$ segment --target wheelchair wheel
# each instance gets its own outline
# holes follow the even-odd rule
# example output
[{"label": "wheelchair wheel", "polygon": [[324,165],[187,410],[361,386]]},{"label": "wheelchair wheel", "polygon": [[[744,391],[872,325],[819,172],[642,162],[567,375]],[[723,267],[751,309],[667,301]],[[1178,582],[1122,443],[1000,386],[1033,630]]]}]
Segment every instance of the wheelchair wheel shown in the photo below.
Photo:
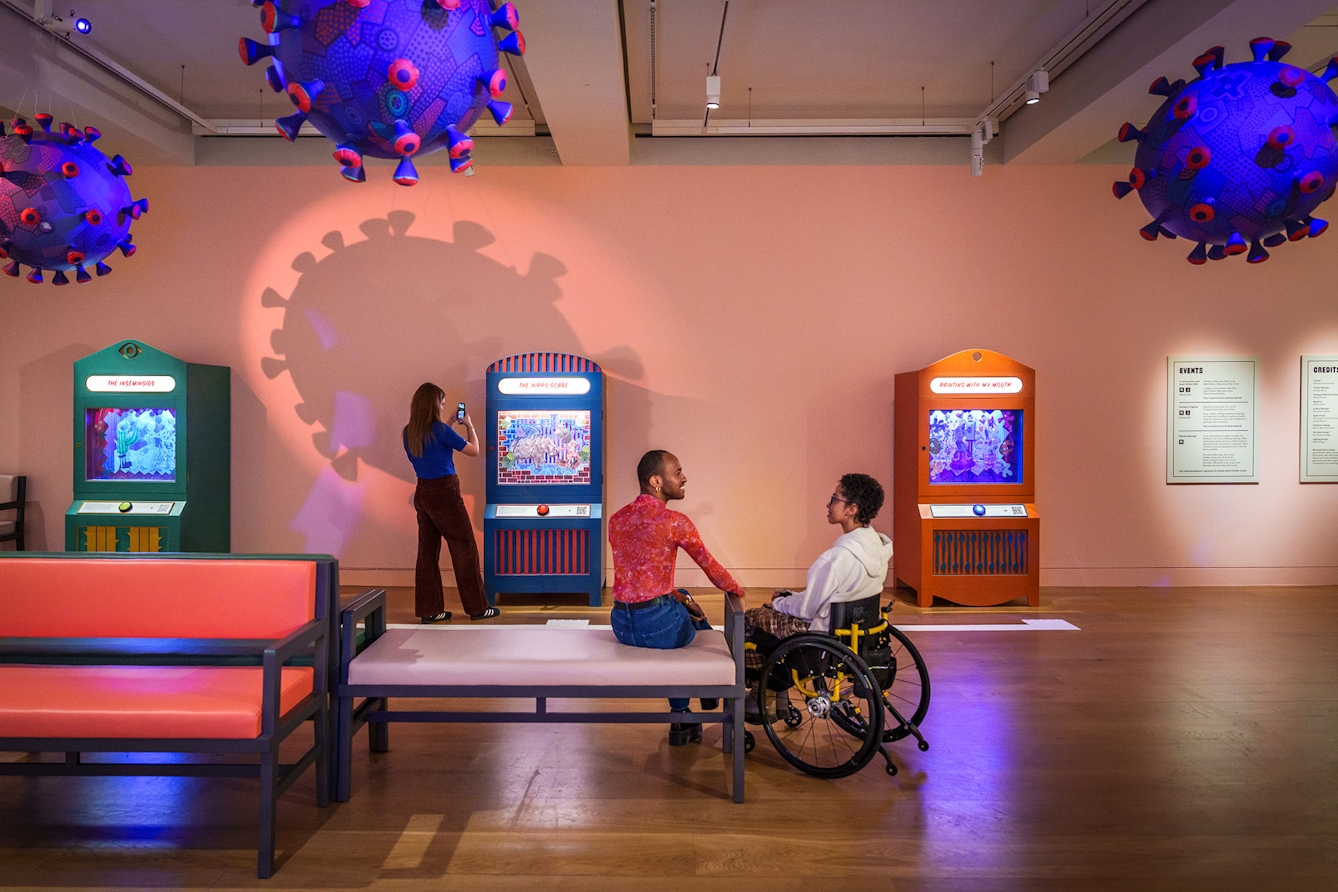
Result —
[{"label": "wheelchair wheel", "polygon": [[912,733],[910,726],[920,727],[929,707],[931,690],[929,673],[919,652],[904,634],[889,624],[888,631],[891,637],[892,660],[890,678],[882,694],[888,713],[882,739],[887,742],[898,740]]},{"label": "wheelchair wheel", "polygon": [[864,767],[879,748],[883,731],[883,712],[880,689],[866,665],[851,650],[825,635],[802,634],[787,638],[770,654],[762,671],[763,684],[773,690],[785,690],[780,701],[789,705],[764,717],[763,727],[769,740],[785,760],[805,773],[822,778],[842,778]]}]

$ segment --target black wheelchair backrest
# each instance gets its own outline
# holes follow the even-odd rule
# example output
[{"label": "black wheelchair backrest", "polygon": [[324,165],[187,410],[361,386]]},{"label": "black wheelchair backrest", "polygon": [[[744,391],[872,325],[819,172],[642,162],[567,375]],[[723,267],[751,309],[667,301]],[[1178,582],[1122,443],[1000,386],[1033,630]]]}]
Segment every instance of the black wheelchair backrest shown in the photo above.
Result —
[{"label": "black wheelchair backrest", "polygon": [[860,627],[866,631],[876,625],[882,620],[880,595],[875,595],[861,600],[846,602],[838,602],[831,605],[831,630],[847,629],[854,623],[858,623]]}]

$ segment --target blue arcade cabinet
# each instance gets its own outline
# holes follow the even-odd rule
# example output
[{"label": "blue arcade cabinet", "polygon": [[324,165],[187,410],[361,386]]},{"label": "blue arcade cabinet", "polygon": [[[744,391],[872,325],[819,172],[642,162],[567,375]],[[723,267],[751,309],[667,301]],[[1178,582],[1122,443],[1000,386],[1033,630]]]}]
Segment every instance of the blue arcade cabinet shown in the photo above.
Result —
[{"label": "blue arcade cabinet", "polygon": [[591,607],[600,605],[603,586],[604,389],[602,368],[590,360],[567,354],[529,353],[497,360],[486,373],[486,506],[484,514],[484,582],[489,604],[495,604],[498,593],[586,593]]}]

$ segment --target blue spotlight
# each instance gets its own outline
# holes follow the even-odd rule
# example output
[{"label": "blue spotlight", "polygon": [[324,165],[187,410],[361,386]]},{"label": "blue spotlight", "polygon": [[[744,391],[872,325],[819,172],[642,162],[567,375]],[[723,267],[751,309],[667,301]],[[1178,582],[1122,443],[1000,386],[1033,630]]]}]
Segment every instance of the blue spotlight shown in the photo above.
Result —
[{"label": "blue spotlight", "polygon": [[75,20],[74,25],[74,30],[81,34],[87,34],[91,33],[92,27],[91,20],[82,17]]}]

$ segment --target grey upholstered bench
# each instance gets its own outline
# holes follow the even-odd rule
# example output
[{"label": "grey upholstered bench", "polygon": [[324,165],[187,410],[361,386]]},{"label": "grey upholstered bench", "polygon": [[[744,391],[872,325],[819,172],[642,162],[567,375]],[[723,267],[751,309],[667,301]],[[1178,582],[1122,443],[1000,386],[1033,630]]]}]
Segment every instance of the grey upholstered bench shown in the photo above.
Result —
[{"label": "grey upholstered bench", "polygon": [[[371,751],[388,751],[388,722],[659,723],[683,721],[724,724],[723,751],[732,755],[732,789],[734,802],[743,802],[743,710],[745,690],[743,671],[743,616],[738,598],[727,594],[725,631],[700,631],[690,646],[672,651],[622,646],[608,628],[555,628],[534,625],[386,628],[384,591],[372,591],[360,597],[342,611],[340,673],[336,694],[336,801],[349,800],[353,737],[364,724],[368,725]],[[684,716],[667,711],[585,712],[551,712],[546,705],[550,698],[640,699],[669,697],[718,698],[724,702],[722,712],[699,712]],[[535,700],[535,711],[391,710],[388,698],[522,698]],[[357,625],[365,621],[365,639],[358,647]]]}]

